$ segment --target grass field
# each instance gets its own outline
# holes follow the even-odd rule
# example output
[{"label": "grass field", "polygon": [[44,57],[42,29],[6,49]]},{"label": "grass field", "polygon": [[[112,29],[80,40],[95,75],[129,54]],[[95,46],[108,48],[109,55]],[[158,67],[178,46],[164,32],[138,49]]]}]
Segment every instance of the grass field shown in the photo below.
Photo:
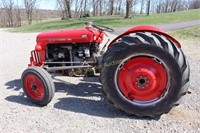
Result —
[{"label": "grass field", "polygon": [[78,18],[67,20],[61,20],[47,21],[35,23],[31,25],[25,25],[21,27],[10,30],[13,32],[37,32],[53,30],[62,29],[70,29],[83,27],[83,23],[87,21],[90,21],[94,23],[94,24],[107,26],[112,27],[121,27],[134,25],[149,24],[157,24],[168,23],[185,21],[194,20],[200,19],[200,9],[195,9],[197,10],[191,10],[179,12],[171,13],[169,13],[153,14],[149,16],[137,14],[132,15],[131,19],[126,19],[122,16],[110,16],[98,17]]},{"label": "grass field", "polygon": [[191,40],[189,39],[199,41],[200,39],[200,26],[195,26],[193,27],[184,29],[175,31],[174,32],[170,32],[169,34],[176,38],[181,39],[186,39],[189,40],[187,39]]}]

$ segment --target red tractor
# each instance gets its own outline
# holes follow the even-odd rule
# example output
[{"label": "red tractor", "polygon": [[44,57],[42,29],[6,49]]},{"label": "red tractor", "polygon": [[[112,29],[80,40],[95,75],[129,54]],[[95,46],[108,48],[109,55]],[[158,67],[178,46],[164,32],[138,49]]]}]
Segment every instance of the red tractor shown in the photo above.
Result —
[{"label": "red tractor", "polygon": [[100,81],[103,87],[103,92],[107,98],[116,108],[120,109],[129,114],[132,114],[141,117],[158,117],[165,113],[167,113],[175,106],[179,105],[181,98],[187,93],[189,86],[189,80],[190,72],[189,65],[181,49],[180,43],[175,39],[161,30],[157,28],[149,26],[140,26],[132,28],[120,35],[110,42],[106,40],[106,43],[102,43],[105,38],[106,32],[104,31],[112,32],[113,29],[103,26],[94,25],[88,21],[83,29],[65,30],[41,33],[37,37],[35,49],[31,52],[30,63],[28,68],[23,73],[21,79],[22,79],[23,89],[27,97],[34,103],[40,106],[45,106],[52,100],[55,90],[54,84],[49,73],[58,73],[71,76],[85,76],[100,75]]}]

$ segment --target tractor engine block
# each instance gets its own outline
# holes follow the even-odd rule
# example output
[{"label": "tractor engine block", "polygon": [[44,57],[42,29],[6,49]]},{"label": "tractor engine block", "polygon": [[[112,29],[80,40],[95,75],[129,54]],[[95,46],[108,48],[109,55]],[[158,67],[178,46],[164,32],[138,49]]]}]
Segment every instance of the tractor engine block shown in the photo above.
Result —
[{"label": "tractor engine block", "polygon": [[99,45],[94,43],[93,44],[87,43],[83,44],[50,44],[46,46],[46,65],[48,65],[48,67],[68,66],[76,66],[93,65],[97,64],[97,58],[99,54]]}]

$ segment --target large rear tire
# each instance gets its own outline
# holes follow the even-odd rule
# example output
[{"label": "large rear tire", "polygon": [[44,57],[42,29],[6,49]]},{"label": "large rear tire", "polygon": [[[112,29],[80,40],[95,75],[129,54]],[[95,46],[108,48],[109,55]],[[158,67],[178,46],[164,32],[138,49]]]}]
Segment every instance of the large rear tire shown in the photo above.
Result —
[{"label": "large rear tire", "polygon": [[52,99],[54,95],[55,91],[55,87],[51,77],[50,76],[48,72],[43,69],[39,67],[33,66],[35,67],[30,67],[25,70],[22,75],[21,78],[24,92],[30,101],[40,106],[44,106],[48,104]]},{"label": "large rear tire", "polygon": [[187,93],[189,86],[189,77],[190,73],[189,66],[181,49],[176,46],[172,41],[163,36],[159,35],[155,33],[146,33],[140,32],[138,33],[129,35],[122,37],[119,41],[112,45],[104,55],[102,63],[101,76],[101,82],[103,86],[103,90],[107,97],[110,102],[114,104],[118,108],[124,111],[129,114],[133,114],[142,117],[148,116],[153,118],[158,117],[165,113],[168,113],[173,107],[179,105],[181,97]]}]

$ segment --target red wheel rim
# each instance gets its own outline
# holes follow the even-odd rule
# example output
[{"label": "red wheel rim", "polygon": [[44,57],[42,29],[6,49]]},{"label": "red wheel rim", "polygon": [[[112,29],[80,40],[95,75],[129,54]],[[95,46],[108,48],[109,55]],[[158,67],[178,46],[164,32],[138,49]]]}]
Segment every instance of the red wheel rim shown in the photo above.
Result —
[{"label": "red wheel rim", "polygon": [[26,76],[24,80],[24,87],[25,85],[24,89],[25,88],[28,95],[29,96],[30,96],[33,100],[38,101],[42,100],[44,97],[44,86],[40,79],[36,76],[32,74],[30,74]]},{"label": "red wheel rim", "polygon": [[130,100],[141,101],[143,102],[148,101],[153,101],[160,98],[166,94],[167,90],[168,77],[167,72],[164,66],[159,60],[152,57],[145,56],[143,57],[135,57],[125,61],[118,71],[118,78],[117,76],[118,85],[121,91],[126,98]]}]

